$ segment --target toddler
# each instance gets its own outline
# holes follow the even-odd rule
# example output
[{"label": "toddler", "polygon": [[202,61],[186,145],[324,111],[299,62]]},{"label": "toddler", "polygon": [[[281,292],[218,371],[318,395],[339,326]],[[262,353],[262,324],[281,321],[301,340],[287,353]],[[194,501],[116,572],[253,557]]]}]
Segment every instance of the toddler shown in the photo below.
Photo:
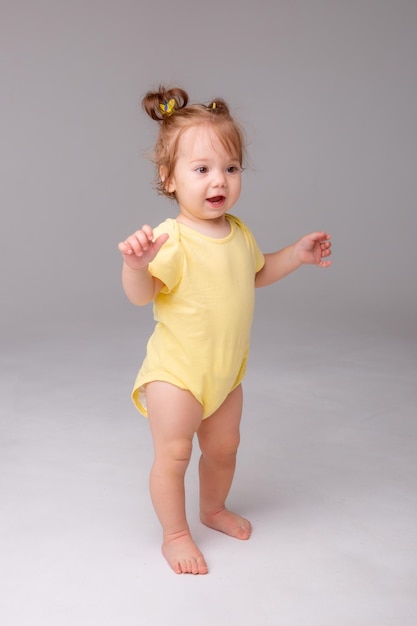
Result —
[{"label": "toddler", "polygon": [[251,232],[243,222],[230,213],[240,195],[244,145],[243,134],[224,100],[217,99],[208,105],[190,103],[187,93],[181,89],[160,87],[158,92],[149,92],[142,101],[145,112],[160,125],[154,156],[157,169],[159,191],[176,202],[179,211],[175,219],[168,219],[155,228],[145,225],[118,245],[123,258],[122,282],[125,293],[133,304],[140,306],[153,301],[156,326],[148,343],[146,357],[138,374],[132,395],[135,405],[149,420],[154,446],[154,460],[150,477],[151,498],[163,531],[162,553],[175,573],[207,574],[206,560],[192,538],[185,511],[184,476],[190,460],[194,435],[198,438],[201,454],[199,465],[200,497],[200,518],[204,524],[238,539],[247,540],[251,534],[251,525],[248,520],[226,508],[226,501],[234,475],[242,409],[242,384],[248,356],[255,289],[275,283],[304,264],[330,265],[331,242],[327,232],[313,232],[280,251],[263,255]]}]

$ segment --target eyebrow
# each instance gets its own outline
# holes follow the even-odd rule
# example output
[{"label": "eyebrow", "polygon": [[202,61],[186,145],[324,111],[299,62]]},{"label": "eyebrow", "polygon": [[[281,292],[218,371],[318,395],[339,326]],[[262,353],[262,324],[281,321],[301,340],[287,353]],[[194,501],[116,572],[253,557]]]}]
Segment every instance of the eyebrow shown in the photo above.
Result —
[{"label": "eyebrow", "polygon": [[[193,164],[203,162],[208,162],[212,161],[212,158],[210,157],[204,157],[200,158],[194,159],[188,162],[191,164]],[[237,156],[235,157],[229,157],[231,158],[226,160],[227,163],[234,162],[240,162],[238,157]]]}]

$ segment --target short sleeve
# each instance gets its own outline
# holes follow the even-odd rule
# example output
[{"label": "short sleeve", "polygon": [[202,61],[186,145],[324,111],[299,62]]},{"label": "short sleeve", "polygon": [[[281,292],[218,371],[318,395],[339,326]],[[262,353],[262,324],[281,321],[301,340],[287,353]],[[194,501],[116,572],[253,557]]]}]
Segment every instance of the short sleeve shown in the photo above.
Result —
[{"label": "short sleeve", "polygon": [[260,249],[253,234],[249,228],[240,220],[234,216],[232,216],[237,226],[243,233],[251,251],[253,256],[255,271],[256,273],[260,271],[265,263],[265,259],[264,255]]},{"label": "short sleeve", "polygon": [[166,233],[170,236],[163,245],[155,258],[149,265],[149,270],[152,275],[160,280],[164,285],[160,292],[166,294],[173,290],[180,281],[182,276],[183,268],[183,252],[180,244],[178,228],[175,227],[174,220],[169,219],[164,222],[154,229],[154,236],[155,240],[161,234]]},{"label": "short sleeve", "polygon": [[265,263],[265,259],[264,255],[260,249],[252,233],[250,233],[252,242],[251,241],[251,246],[253,250],[254,257],[255,263],[255,269],[256,273],[260,271],[264,265]]}]

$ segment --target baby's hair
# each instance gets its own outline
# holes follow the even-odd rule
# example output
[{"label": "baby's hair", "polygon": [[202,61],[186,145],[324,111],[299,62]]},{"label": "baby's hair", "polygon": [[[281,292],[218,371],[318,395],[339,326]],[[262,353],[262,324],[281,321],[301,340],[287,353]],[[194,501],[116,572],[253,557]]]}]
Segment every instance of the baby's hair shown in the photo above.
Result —
[{"label": "baby's hair", "polygon": [[212,127],[225,149],[232,155],[237,158],[242,167],[245,149],[243,132],[241,128],[231,115],[227,103],[221,98],[215,99],[209,105],[199,104],[188,104],[189,100],[188,93],[178,87],[167,88],[160,86],[156,92],[149,91],[142,100],[143,109],[154,120],[160,124],[159,133],[155,147],[153,158],[157,171],[156,189],[162,194],[170,198],[175,198],[175,194],[167,191],[167,183],[172,175],[176,163],[179,139],[186,129],[199,125]]}]

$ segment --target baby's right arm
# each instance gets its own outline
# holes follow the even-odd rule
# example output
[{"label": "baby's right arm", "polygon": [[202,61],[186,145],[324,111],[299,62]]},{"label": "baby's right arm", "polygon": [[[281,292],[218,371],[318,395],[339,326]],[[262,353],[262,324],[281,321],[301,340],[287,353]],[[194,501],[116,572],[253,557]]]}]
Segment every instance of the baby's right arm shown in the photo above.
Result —
[{"label": "baby's right arm", "polygon": [[134,304],[139,306],[144,305],[152,301],[159,292],[162,286],[162,282],[151,275],[148,269],[148,265],[155,257],[164,243],[166,242],[169,236],[168,234],[162,234],[153,242],[153,231],[150,226],[146,225],[123,241],[118,246],[123,258],[122,284],[127,297]]}]

